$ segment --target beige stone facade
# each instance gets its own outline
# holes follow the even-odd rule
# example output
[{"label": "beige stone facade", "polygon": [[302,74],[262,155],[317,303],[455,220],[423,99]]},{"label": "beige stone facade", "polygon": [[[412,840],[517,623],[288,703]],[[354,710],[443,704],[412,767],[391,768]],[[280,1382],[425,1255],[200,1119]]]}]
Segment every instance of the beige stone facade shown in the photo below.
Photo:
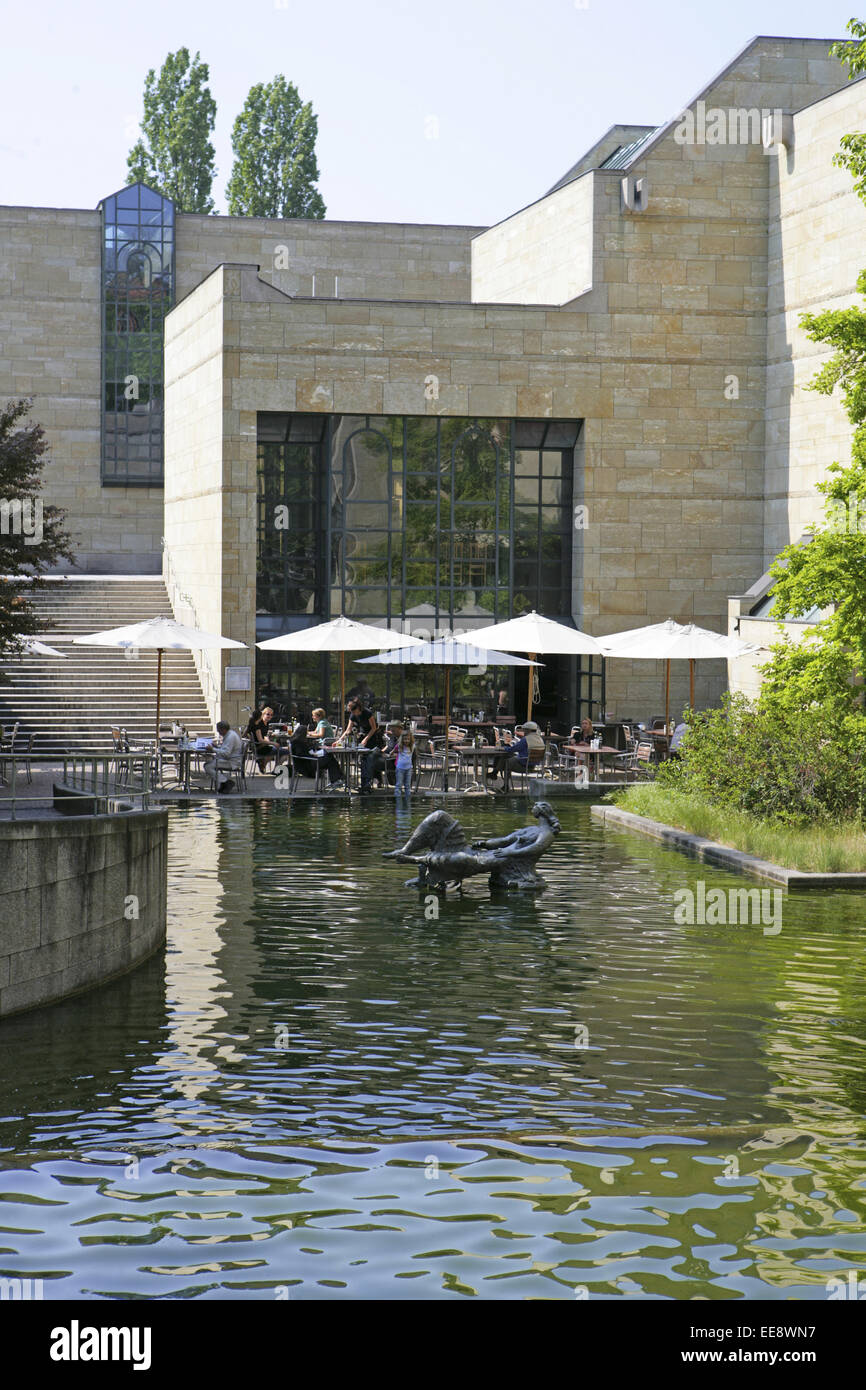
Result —
[{"label": "beige stone facade", "polygon": [[[776,552],[819,515],[814,486],[834,458],[844,458],[850,431],[838,404],[803,389],[821,358],[797,324],[801,310],[851,304],[862,265],[866,211],[832,158],[845,131],[864,128],[866,89],[827,55],[830,40],[755,39],[690,105],[731,117],[723,143],[687,139],[679,116],[663,128],[615,127],[544,198],[493,228],[400,226],[186,216],[177,217],[177,305],[166,324],[166,478],[164,515],[157,492],[99,488],[99,217],[94,213],[0,209],[0,237],[13,248],[0,280],[0,328],[12,346],[0,374],[0,394],[32,388],[55,447],[55,499],[68,506],[88,564],[159,566],[162,535],[174,601],[202,624],[252,644],[255,639],[256,416],[259,411],[580,420],[574,496],[588,508],[588,524],[575,547],[572,615],[578,626],[602,634],[671,617],[726,630],[728,596],[745,592]],[[650,663],[609,663],[608,708],[640,716],[659,704],[661,672]],[[217,663],[203,671],[212,706],[234,719],[249,696],[225,696]],[[698,666],[697,702],[716,700],[728,676],[723,663]],[[794,114],[766,150],[760,136],[762,113]],[[687,696],[688,671],[674,671],[673,708]],[[438,398],[428,400],[424,380],[438,378]],[[634,203],[634,180],[642,180],[643,202]]]},{"label": "beige stone facade", "polygon": [[[52,450],[45,500],[66,509],[77,550],[79,570],[88,573],[158,573],[162,565],[163,489],[146,487],[102,487],[100,482],[101,392],[100,211],[0,207],[0,400],[33,395],[36,417],[45,426]],[[177,215],[176,224],[176,296],[180,302],[221,263],[244,261],[260,266],[263,277],[287,292],[331,298],[338,292],[367,299],[470,300],[470,244],[479,228]]]}]

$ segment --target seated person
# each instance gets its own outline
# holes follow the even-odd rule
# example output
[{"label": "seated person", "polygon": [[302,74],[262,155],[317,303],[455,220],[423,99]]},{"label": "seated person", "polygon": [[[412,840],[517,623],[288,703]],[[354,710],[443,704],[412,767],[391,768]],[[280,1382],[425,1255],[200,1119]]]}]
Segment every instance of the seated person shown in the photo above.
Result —
[{"label": "seated person", "polygon": [[504,784],[506,788],[510,785],[511,772],[525,772],[542,761],[545,749],[545,742],[535,721],[527,721],[515,730],[517,737],[508,757],[505,762],[503,772]]},{"label": "seated person", "polygon": [[308,725],[299,723],[294,730],[290,739],[293,765],[296,771],[302,775],[315,778],[317,774],[317,767],[323,764],[328,774],[329,784],[332,789],[343,785],[342,772],[336,759],[329,751],[317,756],[308,739]]},{"label": "seated person", "polygon": [[313,730],[308,733],[308,739],[321,740],[326,743],[334,742],[337,736],[336,729],[326,717],[326,712],[322,707],[312,710],[312,719],[316,722]]},{"label": "seated person", "polygon": [[675,728],[669,746],[669,757],[676,760],[681,758],[680,748],[684,737],[688,731],[688,723],[682,720]]},{"label": "seated person", "polygon": [[372,780],[377,778],[381,787],[383,776],[389,785],[396,785],[396,762],[398,747],[403,730],[403,724],[399,721],[393,721],[388,725],[385,745],[381,750],[370,755],[371,770],[370,775]]},{"label": "seated person", "polygon": [[505,763],[513,748],[514,740],[514,735],[511,729],[506,728],[501,730],[495,728],[495,744],[502,750],[497,757],[490,759],[490,764],[486,775],[488,780],[496,780],[501,774]]},{"label": "seated person", "polygon": [[271,706],[266,706],[261,712],[253,711],[248,724],[246,732],[254,747],[260,773],[264,775],[267,770],[267,764],[272,758],[274,763],[273,770],[276,774],[279,762],[279,746],[269,738],[269,727],[274,712]]},{"label": "seated person", "polygon": [[219,736],[219,742],[211,747],[211,752],[202,765],[208,777],[219,773],[218,790],[221,793],[234,791],[235,784],[226,774],[232,771],[241,771],[243,744],[240,736],[225,720],[217,723],[217,732]]},{"label": "seated person", "polygon": [[528,766],[529,754],[529,746],[525,734],[525,726],[515,726],[515,738],[502,763],[502,774],[504,787],[507,789],[510,784],[510,778],[512,771],[525,772]]},{"label": "seated person", "polygon": [[589,743],[596,735],[592,720],[588,717],[583,718],[579,727],[575,726],[572,730],[572,736],[574,743]]}]

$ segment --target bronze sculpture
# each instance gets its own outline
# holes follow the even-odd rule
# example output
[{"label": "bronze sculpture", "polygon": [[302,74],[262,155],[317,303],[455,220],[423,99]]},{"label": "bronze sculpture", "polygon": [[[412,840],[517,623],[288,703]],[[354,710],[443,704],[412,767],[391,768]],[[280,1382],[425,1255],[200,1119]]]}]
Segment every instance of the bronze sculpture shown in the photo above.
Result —
[{"label": "bronze sculpture", "polygon": [[462,889],[463,878],[488,872],[490,888],[523,889],[541,889],[544,885],[535,870],[536,861],[550,846],[561,827],[548,802],[539,801],[531,809],[538,822],[538,826],[525,826],[505,836],[468,842],[460,823],[445,811],[436,810],[421,822],[401,849],[385,853],[384,857],[418,865],[418,878],[407,881],[407,886],[444,892],[451,883]]}]

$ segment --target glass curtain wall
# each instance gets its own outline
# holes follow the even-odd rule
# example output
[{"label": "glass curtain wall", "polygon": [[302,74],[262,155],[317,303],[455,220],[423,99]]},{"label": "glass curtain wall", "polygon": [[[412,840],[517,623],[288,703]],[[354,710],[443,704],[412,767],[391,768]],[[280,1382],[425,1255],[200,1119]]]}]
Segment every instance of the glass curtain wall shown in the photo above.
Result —
[{"label": "glass curtain wall", "polygon": [[[342,612],[360,622],[394,626],[426,638],[453,630],[467,632],[533,609],[569,621],[571,605],[571,550],[574,449],[581,422],[447,418],[259,414],[258,420],[259,556],[257,603],[257,639],[321,622]],[[258,653],[258,692],[277,704],[301,708],[336,695],[338,659]],[[442,670],[428,667],[357,667],[347,657],[347,688],[374,698],[380,712],[417,703],[430,707],[441,696]],[[484,672],[453,671],[454,700],[472,710],[485,706],[498,688],[515,689],[508,672],[488,669]]]},{"label": "glass curtain wall", "polygon": [[163,482],[163,324],[174,299],[174,204],[139,182],[102,201],[102,379],[103,383],[102,478],[103,486],[161,486]]}]

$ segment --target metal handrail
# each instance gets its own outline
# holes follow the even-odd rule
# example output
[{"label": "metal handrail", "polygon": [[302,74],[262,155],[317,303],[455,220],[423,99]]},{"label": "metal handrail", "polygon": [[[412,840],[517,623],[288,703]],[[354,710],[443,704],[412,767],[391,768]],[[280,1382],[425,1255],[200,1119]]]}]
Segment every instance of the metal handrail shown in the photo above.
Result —
[{"label": "metal handrail", "polygon": [[53,792],[50,801],[52,808],[60,801],[79,802],[84,795],[94,800],[97,814],[122,814],[132,810],[150,810],[153,789],[158,785],[159,753],[148,750],[113,751],[80,749],[64,753],[17,753],[12,748],[0,749],[0,809],[9,806],[11,820],[16,821],[21,804],[47,802],[43,791],[30,796],[21,795],[18,786],[18,770],[36,765],[47,765],[58,769],[58,781],[64,790]]},{"label": "metal handrail", "polygon": [[[163,540],[164,577],[172,609],[179,622],[178,608],[187,608],[191,616],[191,626],[201,628],[195,604],[191,596],[180,588],[180,584],[175,576],[171,553]],[[204,678],[207,688],[203,691],[209,711],[214,718],[213,711],[219,704],[221,689],[221,677],[216,676],[212,667],[210,649],[205,648],[192,652],[199,678]]]}]

